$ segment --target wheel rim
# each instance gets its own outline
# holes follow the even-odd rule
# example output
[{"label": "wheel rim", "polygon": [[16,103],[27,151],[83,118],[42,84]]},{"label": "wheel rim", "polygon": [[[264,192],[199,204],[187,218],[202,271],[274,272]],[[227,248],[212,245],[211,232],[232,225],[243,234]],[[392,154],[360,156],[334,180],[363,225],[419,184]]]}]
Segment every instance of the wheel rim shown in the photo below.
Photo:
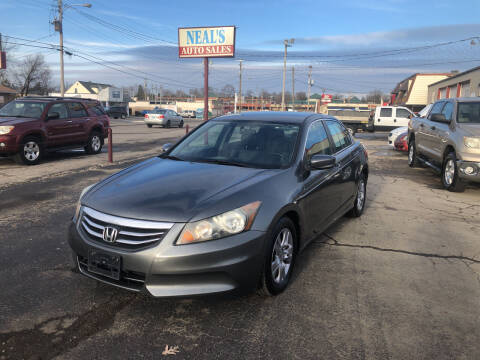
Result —
[{"label": "wheel rim", "polygon": [[97,151],[100,149],[101,143],[99,136],[95,135],[92,137],[91,144],[92,150],[96,152]]},{"label": "wheel rim", "polygon": [[413,143],[410,144],[410,145],[408,157],[410,163],[413,163],[414,151]]},{"label": "wheel rim", "polygon": [[32,141],[28,141],[24,146],[24,156],[27,160],[32,161],[33,161],[37,160],[40,154],[40,149],[39,145],[36,142]]},{"label": "wheel rim", "polygon": [[272,278],[274,282],[278,284],[282,282],[286,279],[289,274],[291,268],[293,255],[293,237],[291,231],[287,228],[283,228],[278,234],[275,241],[272,253],[271,264],[271,268]]},{"label": "wheel rim", "polygon": [[445,183],[450,186],[453,182],[454,177],[455,173],[455,165],[453,160],[452,159],[448,159],[445,165],[444,176]]},{"label": "wheel rim", "polygon": [[357,200],[356,207],[357,205],[357,210],[361,211],[364,205],[365,199],[365,181],[362,179],[360,179],[358,183]]}]

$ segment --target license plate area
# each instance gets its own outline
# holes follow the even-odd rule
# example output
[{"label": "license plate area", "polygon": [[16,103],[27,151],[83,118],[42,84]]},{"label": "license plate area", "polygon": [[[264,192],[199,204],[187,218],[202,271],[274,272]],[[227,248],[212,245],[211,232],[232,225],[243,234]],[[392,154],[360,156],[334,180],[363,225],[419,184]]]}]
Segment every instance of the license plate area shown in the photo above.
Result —
[{"label": "license plate area", "polygon": [[93,273],[107,277],[116,280],[120,280],[121,261],[121,257],[117,255],[113,255],[102,252],[94,249],[90,249],[88,255],[88,271]]}]

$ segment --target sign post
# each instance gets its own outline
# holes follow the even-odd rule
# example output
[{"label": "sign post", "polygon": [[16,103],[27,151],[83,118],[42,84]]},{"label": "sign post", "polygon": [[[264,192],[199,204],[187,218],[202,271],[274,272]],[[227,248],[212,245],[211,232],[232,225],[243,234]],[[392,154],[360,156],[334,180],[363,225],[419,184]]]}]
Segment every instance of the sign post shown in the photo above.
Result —
[{"label": "sign post", "polygon": [[204,121],[208,121],[208,86],[209,58],[217,57],[234,57],[235,49],[235,32],[236,28],[233,26],[221,26],[217,27],[204,27],[178,28],[178,42],[179,58],[203,58],[204,64],[204,107],[203,111],[204,115]]}]

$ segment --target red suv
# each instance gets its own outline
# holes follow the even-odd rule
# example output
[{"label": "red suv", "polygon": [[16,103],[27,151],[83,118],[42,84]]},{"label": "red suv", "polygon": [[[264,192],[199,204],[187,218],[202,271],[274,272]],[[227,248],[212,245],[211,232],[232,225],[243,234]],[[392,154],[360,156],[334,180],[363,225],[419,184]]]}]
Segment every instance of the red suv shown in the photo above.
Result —
[{"label": "red suv", "polygon": [[107,130],[110,125],[110,121],[102,106],[98,101],[89,99],[49,97],[25,97],[13,101],[0,108],[0,156],[9,156],[14,155],[15,160],[20,163],[31,165],[38,164],[46,151],[53,151],[61,149],[83,147],[88,154],[96,154],[100,152],[107,136]]}]

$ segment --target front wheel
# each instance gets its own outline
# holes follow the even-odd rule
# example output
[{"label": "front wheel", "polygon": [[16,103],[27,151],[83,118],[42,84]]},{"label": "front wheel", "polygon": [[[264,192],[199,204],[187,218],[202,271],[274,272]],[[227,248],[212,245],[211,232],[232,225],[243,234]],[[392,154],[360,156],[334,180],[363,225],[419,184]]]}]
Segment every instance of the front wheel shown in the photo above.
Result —
[{"label": "front wheel", "polygon": [[415,143],[414,139],[411,139],[408,146],[408,165],[413,168],[418,166],[420,164],[419,163],[416,151]]},{"label": "front wheel", "polygon": [[100,153],[103,145],[103,140],[99,132],[95,131],[90,134],[87,144],[84,148],[87,154],[96,154]]},{"label": "front wheel", "polygon": [[121,119],[126,119],[126,114],[121,114]]},{"label": "front wheel", "polygon": [[452,192],[460,192],[464,191],[464,184],[459,177],[457,162],[456,156],[454,152],[450,152],[445,158],[442,168],[442,183],[445,189]]},{"label": "front wheel", "polygon": [[14,159],[17,163],[21,164],[30,165],[35,165],[39,163],[43,155],[43,148],[41,142],[38,137],[29,136],[24,139],[20,148],[19,152],[15,155]]},{"label": "front wheel", "polygon": [[147,124],[148,129],[149,128],[152,128],[152,125],[151,124]]},{"label": "front wheel", "polygon": [[170,128],[171,124],[170,120],[168,120],[165,126],[166,128]]},{"label": "front wheel", "polygon": [[276,225],[269,240],[265,257],[265,262],[261,282],[261,291],[264,295],[273,296],[283,292],[287,287],[290,280],[295,260],[297,249],[297,240],[295,224],[288,218],[284,216]]}]

